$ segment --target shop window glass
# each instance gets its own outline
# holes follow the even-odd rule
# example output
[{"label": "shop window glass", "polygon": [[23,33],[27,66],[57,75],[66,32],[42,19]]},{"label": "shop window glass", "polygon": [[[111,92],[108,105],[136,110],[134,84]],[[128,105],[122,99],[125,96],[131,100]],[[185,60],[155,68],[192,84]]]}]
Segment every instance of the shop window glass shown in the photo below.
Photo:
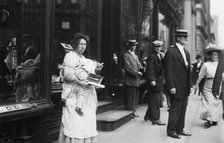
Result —
[{"label": "shop window glass", "polygon": [[163,49],[161,49],[165,52],[169,46],[170,43],[168,42],[170,41],[169,38],[169,28],[167,24],[167,22],[163,14],[159,13],[158,14],[158,22],[159,26],[158,24],[159,39],[160,40],[164,42]]},{"label": "shop window glass", "polygon": [[127,0],[123,0],[121,6],[122,6],[121,19],[121,27],[122,31],[121,36],[122,36],[122,40],[126,41],[128,39],[137,39],[137,35],[139,31],[137,31],[138,29],[138,7],[137,7],[139,2],[138,1],[130,0],[132,1]]},{"label": "shop window glass", "polygon": [[99,0],[69,0],[71,1],[65,0],[58,0],[57,2],[61,1],[60,2],[60,6],[58,2],[55,8],[55,15],[54,40],[55,42],[53,48],[53,59],[52,84],[53,84],[52,88],[57,87],[62,82],[63,82],[61,66],[65,55],[69,50],[68,51],[59,43],[64,43],[69,44],[72,37],[75,33],[79,32],[87,34],[90,38],[90,46],[89,44],[84,55],[89,58],[98,60],[97,59],[98,57],[97,52],[100,47],[99,46],[98,32],[100,32],[98,25],[100,24],[99,19],[100,15],[98,15],[99,5]]},{"label": "shop window glass", "polygon": [[44,41],[44,36],[45,13],[44,9],[43,0],[32,1],[20,0],[5,0],[4,2],[0,2],[0,19],[1,17],[0,26],[0,68],[0,105],[38,101],[44,98],[42,90],[43,84],[43,75],[44,71],[42,67],[44,64],[42,54],[43,56],[45,46]]}]

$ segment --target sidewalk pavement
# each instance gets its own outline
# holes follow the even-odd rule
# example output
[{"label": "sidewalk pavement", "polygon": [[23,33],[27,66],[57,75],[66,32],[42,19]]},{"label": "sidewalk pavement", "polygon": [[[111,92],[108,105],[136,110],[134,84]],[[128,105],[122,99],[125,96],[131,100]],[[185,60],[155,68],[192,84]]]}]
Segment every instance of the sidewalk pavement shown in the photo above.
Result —
[{"label": "sidewalk pavement", "polygon": [[[167,136],[166,131],[166,126],[162,126],[154,125],[149,121],[144,121],[144,115],[148,105],[140,105],[137,110],[136,114],[141,116],[132,120],[114,131],[108,132],[98,131],[98,143],[224,143],[224,123],[221,117],[221,106],[220,109],[220,117],[218,122],[218,126],[215,126],[208,129],[205,129],[203,125],[205,123],[199,119],[201,103],[201,97],[192,94],[189,98],[185,122],[185,130],[193,135],[189,137],[181,136],[181,139],[175,139]],[[165,100],[163,105],[166,107],[161,108],[161,121],[167,123],[168,119],[168,113]]]}]

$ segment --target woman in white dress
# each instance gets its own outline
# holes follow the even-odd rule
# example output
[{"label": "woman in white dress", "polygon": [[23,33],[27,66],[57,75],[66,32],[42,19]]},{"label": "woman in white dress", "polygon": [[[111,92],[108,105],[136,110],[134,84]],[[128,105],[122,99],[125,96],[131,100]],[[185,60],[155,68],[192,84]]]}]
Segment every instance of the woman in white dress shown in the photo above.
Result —
[{"label": "woman in white dress", "polygon": [[221,101],[213,96],[212,93],[212,89],[213,81],[217,67],[218,63],[219,52],[220,50],[213,46],[216,46],[214,45],[211,46],[205,50],[205,54],[208,54],[210,58],[210,60],[204,63],[201,68],[198,79],[197,78],[196,86],[195,86],[198,90],[198,86],[200,82],[204,77],[205,79],[205,81],[202,93],[202,111],[200,117],[200,119],[205,120],[205,128],[209,128],[210,126],[217,125],[217,120]]},{"label": "woman in white dress", "polygon": [[[83,55],[86,49],[87,44],[89,39],[85,34],[77,33],[71,42],[71,46],[75,49],[74,50],[66,54],[64,58],[64,79],[62,95],[67,97],[64,102],[64,105],[62,111],[62,121],[60,133],[59,138],[59,143],[98,143],[96,138],[97,134],[96,123],[97,96],[94,86],[88,84],[87,80],[79,80],[76,76],[76,68],[86,59]],[[83,115],[81,116],[76,112],[77,102],[77,94],[79,90],[80,86],[85,87],[85,93],[86,95],[83,102],[82,109]],[[70,90],[72,92],[66,92]],[[63,95],[67,93],[69,95]],[[96,68],[99,69],[101,68]]]}]

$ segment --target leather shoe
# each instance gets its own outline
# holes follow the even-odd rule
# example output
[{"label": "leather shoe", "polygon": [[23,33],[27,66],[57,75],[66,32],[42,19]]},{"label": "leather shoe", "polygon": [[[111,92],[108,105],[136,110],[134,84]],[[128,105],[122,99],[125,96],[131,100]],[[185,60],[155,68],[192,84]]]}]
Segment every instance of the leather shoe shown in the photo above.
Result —
[{"label": "leather shoe", "polygon": [[183,131],[179,133],[180,135],[187,136],[191,136],[192,134],[184,132],[185,131]]},{"label": "leather shoe", "polygon": [[133,113],[132,117],[135,117],[133,118],[138,117],[140,116]]},{"label": "leather shoe", "polygon": [[144,121],[150,121],[150,119],[146,117],[144,117]]},{"label": "leather shoe", "polygon": [[205,127],[205,128],[209,128],[213,125],[211,121],[208,121],[204,123]]},{"label": "leather shoe", "polygon": [[165,126],[167,124],[165,123],[164,123],[159,120],[155,120],[151,122],[153,123],[151,124],[156,125]]},{"label": "leather shoe", "polygon": [[168,133],[168,136],[173,138],[180,139],[181,138],[180,135],[175,132],[171,133]]},{"label": "leather shoe", "polygon": [[216,121],[212,121],[212,125],[214,126],[217,126],[218,124],[218,122]]}]

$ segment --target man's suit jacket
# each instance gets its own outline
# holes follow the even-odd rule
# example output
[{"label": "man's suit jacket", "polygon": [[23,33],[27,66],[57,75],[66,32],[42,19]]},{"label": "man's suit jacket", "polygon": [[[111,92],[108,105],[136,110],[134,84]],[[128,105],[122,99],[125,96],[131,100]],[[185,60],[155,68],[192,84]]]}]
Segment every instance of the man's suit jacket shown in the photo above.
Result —
[{"label": "man's suit jacket", "polygon": [[130,86],[139,87],[140,83],[140,76],[138,74],[139,70],[140,72],[141,65],[136,54],[135,57],[133,54],[128,51],[124,53],[124,65],[125,75],[125,79],[126,85]]},{"label": "man's suit jacket", "polygon": [[197,64],[198,66],[198,62],[197,62],[193,64],[192,73],[194,73],[198,75],[202,66],[203,62],[202,64],[202,61],[198,68]]},{"label": "man's suit jacket", "polygon": [[[222,79],[222,74],[224,71],[224,50],[222,50],[219,56],[219,61],[215,76],[214,78],[212,90],[213,95],[219,95],[220,86]],[[222,92],[222,96],[220,97],[223,101],[224,99],[224,95],[223,97],[224,92],[223,94]],[[224,91],[224,85],[222,85],[222,91],[223,93]]]},{"label": "man's suit jacket", "polygon": [[[148,86],[150,91],[163,91],[163,70],[162,55],[160,60],[156,52],[154,52],[148,57],[147,66],[147,72],[146,76],[147,74]],[[152,86],[150,83],[153,81],[154,81],[156,82],[156,86]]]},{"label": "man's suit jacket", "polygon": [[191,66],[193,66],[192,71],[193,77],[192,77],[195,82],[196,82],[196,81],[198,77],[198,75],[203,64],[201,61],[201,63],[198,68],[198,62],[195,63]]},{"label": "man's suit jacket", "polygon": [[167,93],[170,93],[170,89],[175,88],[176,88],[176,94],[173,96],[176,98],[181,99],[185,97],[185,96],[189,96],[190,92],[191,84],[191,69],[190,56],[189,52],[184,49],[186,55],[186,59],[188,63],[188,66],[185,66],[184,60],[177,46],[176,45],[173,47],[169,48],[165,55],[164,62],[164,72],[166,83]]}]

